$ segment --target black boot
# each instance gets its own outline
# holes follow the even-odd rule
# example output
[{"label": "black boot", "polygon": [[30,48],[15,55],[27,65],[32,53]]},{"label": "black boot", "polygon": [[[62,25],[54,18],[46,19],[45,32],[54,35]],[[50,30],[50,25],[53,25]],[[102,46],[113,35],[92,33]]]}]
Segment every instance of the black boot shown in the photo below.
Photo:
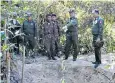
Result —
[{"label": "black boot", "polygon": [[96,60],[95,62],[92,62],[92,64],[97,64]]},{"label": "black boot", "polygon": [[67,55],[64,59],[65,60],[69,59],[68,58]]},{"label": "black boot", "polygon": [[92,62],[92,64],[101,64],[101,62],[100,62],[94,61],[96,62]]},{"label": "black boot", "polygon": [[76,58],[73,58],[73,61],[76,61]]},{"label": "black boot", "polygon": [[51,60],[51,56],[52,55],[48,54],[48,60]]},{"label": "black boot", "polygon": [[52,56],[53,61],[54,60],[58,60],[56,58]]}]

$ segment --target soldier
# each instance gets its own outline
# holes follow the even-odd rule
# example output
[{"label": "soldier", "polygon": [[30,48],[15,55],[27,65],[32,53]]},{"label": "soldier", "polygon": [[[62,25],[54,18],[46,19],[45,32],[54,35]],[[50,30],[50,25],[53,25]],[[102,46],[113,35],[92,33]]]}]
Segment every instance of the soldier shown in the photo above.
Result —
[{"label": "soldier", "polygon": [[68,59],[71,46],[73,47],[74,51],[73,57],[73,61],[77,61],[76,60],[78,54],[78,50],[77,52],[78,48],[76,47],[78,47],[77,43],[78,45],[78,31],[77,26],[78,28],[78,22],[76,17],[75,16],[75,10],[74,9],[70,9],[69,13],[70,15],[70,17],[67,22],[67,27],[66,36],[66,40],[65,53],[65,60]]},{"label": "soldier", "polygon": [[[23,22],[22,31],[25,35],[24,40],[24,44],[25,42],[26,48],[29,50],[26,50],[26,55],[27,57],[27,53],[31,50],[32,51],[34,51],[35,44],[36,34],[36,26],[34,21],[33,21],[31,16],[33,15],[31,13],[27,13],[27,20],[26,20]],[[35,57],[33,56],[32,56],[33,58]],[[27,44],[27,42],[28,42],[28,43]]]},{"label": "soldier", "polygon": [[48,56],[49,61],[51,59],[56,60],[54,56],[55,51],[55,47],[54,34],[54,30],[52,21],[51,16],[51,14],[47,14],[46,17],[46,21],[43,25],[43,26],[44,40],[43,38],[44,42],[44,45],[46,49]]},{"label": "soldier", "polygon": [[[17,19],[16,21],[17,15],[17,13],[15,12],[13,12],[13,17],[9,22],[9,26],[10,26],[9,30],[11,30],[11,31],[15,36],[16,34],[15,33],[18,29],[18,32],[21,28],[21,26],[19,22],[18,21]],[[14,38],[13,37],[10,33],[9,35],[10,39],[9,41],[13,43],[16,43],[16,47],[14,47],[14,52],[17,54],[19,54],[19,36],[18,36]]]},{"label": "soldier", "polygon": [[59,22],[57,20],[56,14],[52,14],[52,18],[54,30],[54,34],[55,38],[54,36],[55,40],[54,39],[55,43],[55,55],[58,56],[60,55],[58,55],[60,44],[59,45],[60,41],[60,29]]},{"label": "soldier", "polygon": [[103,31],[104,21],[99,15],[99,10],[96,9],[92,11],[93,17],[94,17],[92,30],[93,38],[93,44],[95,52],[95,57],[96,61],[92,63],[97,65],[94,66],[96,67],[94,68],[98,67],[99,64],[101,64],[101,48],[103,45]]}]

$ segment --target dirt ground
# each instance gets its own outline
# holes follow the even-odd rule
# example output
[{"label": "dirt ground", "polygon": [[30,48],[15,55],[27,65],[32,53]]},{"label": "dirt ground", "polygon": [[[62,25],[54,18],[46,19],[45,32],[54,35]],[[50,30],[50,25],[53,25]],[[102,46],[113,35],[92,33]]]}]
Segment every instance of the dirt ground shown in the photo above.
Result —
[{"label": "dirt ground", "polygon": [[[26,59],[25,63],[24,72],[24,83],[95,83],[115,83],[115,58],[114,54],[103,54],[102,57],[102,63],[99,67],[95,69],[93,64],[90,62],[95,61],[94,55],[79,55],[78,59],[74,62],[72,61],[72,57],[69,57],[69,59],[65,61],[64,59],[63,61],[63,57],[59,58],[56,59],[58,60],[47,60],[47,57],[45,56],[36,56],[36,58],[32,59],[33,58]],[[19,58],[16,62],[17,66],[16,70],[18,73],[18,77],[21,81],[22,69],[22,59],[18,57]],[[13,83],[18,83],[19,82],[15,82]],[[10,82],[12,83],[14,82]]]}]

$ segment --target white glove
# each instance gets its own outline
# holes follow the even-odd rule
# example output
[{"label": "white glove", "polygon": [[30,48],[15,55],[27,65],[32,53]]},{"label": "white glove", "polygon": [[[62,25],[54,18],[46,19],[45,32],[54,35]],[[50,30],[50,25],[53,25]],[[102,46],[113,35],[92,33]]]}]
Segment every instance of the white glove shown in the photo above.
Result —
[{"label": "white glove", "polygon": [[67,30],[67,26],[65,26],[61,28],[64,30],[65,33],[68,29]]}]

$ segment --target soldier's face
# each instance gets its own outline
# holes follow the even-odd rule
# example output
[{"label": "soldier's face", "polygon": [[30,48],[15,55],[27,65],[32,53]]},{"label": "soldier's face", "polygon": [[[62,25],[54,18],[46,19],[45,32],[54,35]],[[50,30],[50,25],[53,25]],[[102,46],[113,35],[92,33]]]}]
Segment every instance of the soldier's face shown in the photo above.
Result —
[{"label": "soldier's face", "polygon": [[47,18],[50,22],[52,20],[51,16],[48,16]]},{"label": "soldier's face", "polygon": [[56,19],[56,16],[52,16],[52,20],[55,21],[56,21],[57,17]]},{"label": "soldier's face", "polygon": [[95,18],[99,16],[98,15],[97,13],[93,13],[93,17]]},{"label": "soldier's face", "polygon": [[71,12],[70,15],[70,17],[75,17],[75,13],[73,12]]},{"label": "soldier's face", "polygon": [[30,15],[28,18],[28,20],[31,20],[32,19]]}]

